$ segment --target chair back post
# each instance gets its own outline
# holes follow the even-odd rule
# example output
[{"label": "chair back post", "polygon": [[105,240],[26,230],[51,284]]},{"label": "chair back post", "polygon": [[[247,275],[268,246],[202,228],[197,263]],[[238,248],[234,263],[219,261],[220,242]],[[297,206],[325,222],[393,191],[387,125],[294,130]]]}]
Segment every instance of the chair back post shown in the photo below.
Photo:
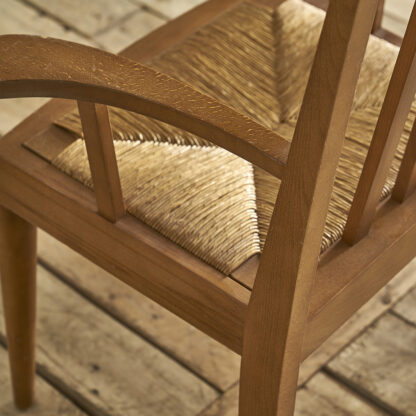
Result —
[{"label": "chair back post", "polygon": [[302,105],[282,182],[269,229],[249,305],[244,335],[240,389],[240,408],[244,415],[288,415],[292,413],[304,332],[312,287],[315,278],[321,242],[338,160],[340,155],[361,65],[378,4],[377,0],[332,0],[329,6]]},{"label": "chair back post", "polygon": [[[393,160],[416,90],[416,4],[412,12],[386,95],[374,133],[349,214],[343,238],[348,244],[354,244],[367,234],[376,213],[383,187]],[[406,160],[405,167],[412,161]],[[412,158],[410,153],[404,159]],[[400,183],[405,179],[400,177]],[[403,171],[399,177],[404,175]]]},{"label": "chair back post", "polygon": [[109,119],[107,106],[100,104],[82,101],[78,101],[78,107],[82,125],[84,136],[97,204],[98,212],[105,218],[112,222],[116,222],[121,217],[125,214],[125,210],[115,152],[110,122]]},{"label": "chair back post", "polygon": [[402,161],[398,174],[395,185],[393,189],[392,198],[398,202],[402,202],[411,194],[415,191],[416,187],[416,122],[414,122]]}]

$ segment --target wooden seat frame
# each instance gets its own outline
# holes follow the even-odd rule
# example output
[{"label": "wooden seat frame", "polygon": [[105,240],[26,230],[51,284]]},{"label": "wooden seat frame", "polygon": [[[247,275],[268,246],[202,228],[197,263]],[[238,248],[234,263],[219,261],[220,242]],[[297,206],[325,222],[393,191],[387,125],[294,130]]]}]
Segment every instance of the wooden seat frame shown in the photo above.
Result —
[{"label": "wooden seat frame", "polygon": [[[17,406],[25,409],[33,402],[35,310],[36,227],[40,227],[135,289],[149,297],[242,356],[239,416],[293,415],[299,364],[416,255],[416,228],[415,161],[416,131],[412,133],[392,199],[377,208],[378,199],[396,143],[416,89],[415,63],[416,15],[414,10],[393,76],[394,91],[389,89],[378,127],[366,162],[364,183],[359,186],[347,229],[351,237],[341,241],[319,261],[319,250],[336,168],[344,137],[361,63],[378,7],[377,0],[332,0],[328,10],[292,144],[248,118],[181,83],[140,65],[173,45],[237,4],[240,0],[211,0],[140,40],[117,56],[68,42],[24,36],[0,36],[0,98],[39,96],[56,97],[0,140],[0,255],[3,296],[14,393]],[[261,167],[283,180],[262,256],[251,259],[229,276],[222,274],[125,212],[106,105],[115,106],[156,118],[203,137]],[[91,191],[28,149],[24,141],[31,137],[44,143],[44,153],[57,154],[68,141],[68,134],[52,123],[75,107],[74,100],[78,101],[95,191]],[[284,0],[256,0],[264,5],[276,5]]]}]

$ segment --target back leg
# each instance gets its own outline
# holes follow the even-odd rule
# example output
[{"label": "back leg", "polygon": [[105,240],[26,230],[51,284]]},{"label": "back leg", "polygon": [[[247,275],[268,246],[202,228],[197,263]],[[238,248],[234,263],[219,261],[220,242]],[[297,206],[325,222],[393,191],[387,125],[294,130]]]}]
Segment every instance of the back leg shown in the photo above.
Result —
[{"label": "back leg", "polygon": [[21,409],[25,409],[33,403],[34,393],[35,358],[34,359],[35,339],[36,287],[36,228],[7,209],[0,207],[0,266],[3,300],[9,356],[14,396],[16,406]]}]

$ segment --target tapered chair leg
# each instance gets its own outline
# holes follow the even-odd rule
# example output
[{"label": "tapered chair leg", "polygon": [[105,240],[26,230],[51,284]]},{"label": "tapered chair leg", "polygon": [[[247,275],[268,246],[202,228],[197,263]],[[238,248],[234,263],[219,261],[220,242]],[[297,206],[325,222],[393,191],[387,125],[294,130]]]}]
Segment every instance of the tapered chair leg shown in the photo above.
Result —
[{"label": "tapered chair leg", "polygon": [[16,407],[23,409],[28,407],[33,403],[34,391],[35,359],[34,360],[35,337],[36,283],[36,228],[7,209],[0,207],[0,266],[3,300],[11,374]]},{"label": "tapered chair leg", "polygon": [[[255,350],[259,351],[262,349],[261,348],[248,348],[249,354],[244,355],[244,349],[243,352],[240,379],[239,416],[293,416],[294,412],[299,368],[299,362],[289,355],[287,357],[276,354],[275,358],[272,354],[268,354],[267,349],[262,353],[257,354]],[[252,344],[256,344],[255,339]]]}]

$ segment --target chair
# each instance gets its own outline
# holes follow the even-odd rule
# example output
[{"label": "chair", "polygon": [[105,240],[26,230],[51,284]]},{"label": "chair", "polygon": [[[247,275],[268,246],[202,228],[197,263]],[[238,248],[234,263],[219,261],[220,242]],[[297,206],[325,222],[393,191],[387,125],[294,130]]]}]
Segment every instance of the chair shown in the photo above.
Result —
[{"label": "chair", "polygon": [[364,55],[378,7],[377,0],[332,0],[326,14],[299,0],[211,0],[133,44],[118,56],[68,42],[28,36],[0,36],[0,97],[56,97],[0,140],[0,261],[8,343],[15,400],[20,409],[32,405],[34,372],[36,227],[39,227],[242,356],[239,416],[293,415],[299,364],[416,255],[416,174],[415,164],[416,128],[411,129],[416,112],[416,9],[413,13],[400,50],[372,36]]}]

